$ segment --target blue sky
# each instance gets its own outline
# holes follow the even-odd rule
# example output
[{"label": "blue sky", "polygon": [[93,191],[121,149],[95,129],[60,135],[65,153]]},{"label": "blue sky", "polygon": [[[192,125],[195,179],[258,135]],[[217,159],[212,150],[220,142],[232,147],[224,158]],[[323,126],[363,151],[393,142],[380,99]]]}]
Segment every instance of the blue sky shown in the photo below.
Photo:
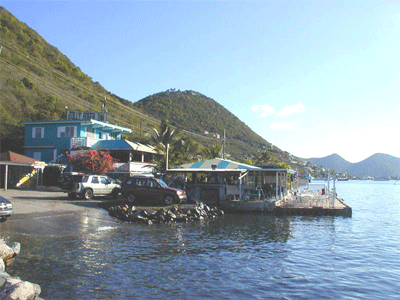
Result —
[{"label": "blue sky", "polygon": [[279,1],[269,1],[59,1],[2,1],[1,5],[56,47],[84,72],[111,92],[134,103],[148,96],[171,88],[197,91],[217,101],[265,139],[282,149],[300,157],[322,157],[335,153],[352,162],[358,162],[377,152],[400,157],[400,144],[398,136],[400,132],[400,86],[399,81],[400,59],[400,1]]}]

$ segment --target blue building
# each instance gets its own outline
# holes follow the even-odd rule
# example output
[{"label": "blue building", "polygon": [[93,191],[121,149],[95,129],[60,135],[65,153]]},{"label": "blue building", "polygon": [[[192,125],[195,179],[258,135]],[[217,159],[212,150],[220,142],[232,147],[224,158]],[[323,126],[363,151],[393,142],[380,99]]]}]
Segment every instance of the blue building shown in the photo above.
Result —
[{"label": "blue building", "polygon": [[72,111],[67,111],[67,120],[38,121],[22,122],[25,126],[25,139],[24,154],[39,161],[43,161],[47,163],[54,163],[58,162],[59,157],[67,151],[78,147],[82,149],[88,149],[101,140],[120,140],[123,133],[130,133],[131,129],[111,124],[106,122],[107,118],[107,114],[103,113]]}]

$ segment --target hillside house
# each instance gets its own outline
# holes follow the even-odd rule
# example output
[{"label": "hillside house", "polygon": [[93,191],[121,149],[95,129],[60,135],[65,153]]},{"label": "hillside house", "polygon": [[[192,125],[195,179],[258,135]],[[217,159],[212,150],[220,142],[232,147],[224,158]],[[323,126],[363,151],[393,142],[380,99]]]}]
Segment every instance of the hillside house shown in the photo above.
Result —
[{"label": "hillside house", "polygon": [[71,150],[76,146],[82,149],[88,149],[101,140],[120,140],[123,133],[130,133],[131,129],[111,124],[106,122],[106,113],[100,113],[73,111],[67,111],[67,120],[34,121],[22,122],[25,127],[25,137],[24,154],[29,157],[48,163],[55,163],[59,161],[59,157],[67,151]]}]

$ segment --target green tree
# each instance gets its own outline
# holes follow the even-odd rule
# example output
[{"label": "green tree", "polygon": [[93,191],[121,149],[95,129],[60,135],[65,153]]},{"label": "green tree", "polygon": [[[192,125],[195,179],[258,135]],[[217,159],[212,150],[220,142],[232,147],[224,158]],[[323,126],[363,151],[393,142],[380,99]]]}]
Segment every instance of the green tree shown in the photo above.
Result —
[{"label": "green tree", "polygon": [[174,165],[195,161],[198,159],[199,149],[199,144],[191,138],[181,138],[183,139],[179,139],[173,144],[173,148],[171,150],[170,157],[170,161],[169,161],[171,166]]},{"label": "green tree", "polygon": [[222,146],[221,144],[215,144],[210,147],[207,147],[203,148],[202,155],[203,153],[203,159],[211,159],[215,158],[220,157],[221,150]]},{"label": "green tree", "polygon": [[275,158],[268,150],[263,150],[265,151],[262,151],[256,161],[259,164],[274,164],[276,160],[276,156]]}]

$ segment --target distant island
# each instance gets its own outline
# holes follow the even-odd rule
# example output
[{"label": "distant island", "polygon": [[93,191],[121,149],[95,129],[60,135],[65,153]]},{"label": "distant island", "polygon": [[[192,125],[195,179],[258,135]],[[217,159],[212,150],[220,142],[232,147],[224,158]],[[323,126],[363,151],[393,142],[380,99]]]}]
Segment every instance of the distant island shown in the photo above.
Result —
[{"label": "distant island", "polygon": [[308,162],[317,166],[328,169],[333,170],[337,173],[346,174],[360,178],[387,178],[400,179],[400,158],[395,157],[387,154],[377,153],[360,162],[354,163],[349,162],[336,153],[322,158],[311,158],[303,159]]}]

